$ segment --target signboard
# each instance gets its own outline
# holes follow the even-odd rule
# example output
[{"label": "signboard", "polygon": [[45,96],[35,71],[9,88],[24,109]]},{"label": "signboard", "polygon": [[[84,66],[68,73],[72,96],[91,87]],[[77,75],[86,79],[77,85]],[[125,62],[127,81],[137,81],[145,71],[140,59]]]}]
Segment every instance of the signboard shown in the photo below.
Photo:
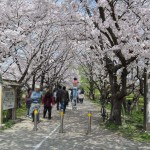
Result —
[{"label": "signboard", "polygon": [[3,110],[6,110],[11,109],[15,107],[15,94],[14,89],[10,88],[3,88]]}]

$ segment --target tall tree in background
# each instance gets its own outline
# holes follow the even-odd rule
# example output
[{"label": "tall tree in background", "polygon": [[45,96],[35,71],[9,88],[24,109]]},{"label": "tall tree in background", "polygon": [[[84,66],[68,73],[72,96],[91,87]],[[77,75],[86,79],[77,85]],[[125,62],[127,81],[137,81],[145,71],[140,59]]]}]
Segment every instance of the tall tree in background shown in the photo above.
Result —
[{"label": "tall tree in background", "polygon": [[[107,0],[83,1],[81,0],[81,5],[79,4],[86,12],[87,16],[86,15],[87,27],[87,35],[89,47],[93,44],[95,51],[99,51],[103,60],[105,64],[106,70],[105,70],[109,75],[109,81],[111,88],[112,105],[111,112],[110,121],[116,124],[121,125],[121,108],[124,98],[127,94],[127,76],[129,72],[128,65],[138,65],[134,63],[136,59],[143,60],[143,66],[145,59],[146,55],[149,55],[149,45],[148,43],[149,39],[142,39],[149,31],[148,27],[145,23],[148,19],[149,13],[147,14],[148,9],[150,1],[144,0],[128,1],[122,0],[124,1],[112,0]],[[120,80],[118,80],[118,76],[120,76]],[[143,30],[143,25],[145,27]],[[145,45],[142,44],[145,43]]]}]

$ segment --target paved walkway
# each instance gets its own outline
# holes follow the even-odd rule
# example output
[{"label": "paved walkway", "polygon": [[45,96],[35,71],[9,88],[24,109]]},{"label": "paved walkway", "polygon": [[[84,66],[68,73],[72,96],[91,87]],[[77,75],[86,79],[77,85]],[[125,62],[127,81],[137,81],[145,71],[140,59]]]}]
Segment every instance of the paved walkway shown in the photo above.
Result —
[{"label": "paved walkway", "polygon": [[[68,107],[65,115],[64,122],[64,133],[59,133],[60,117],[58,112],[54,106],[51,120],[43,119],[38,125],[38,131],[33,131],[33,124],[29,118],[24,117],[22,122],[16,124],[10,129],[8,129],[0,133],[0,150],[150,150],[150,144],[136,143],[121,137],[118,135],[107,130],[103,130],[99,125],[100,121],[99,108],[94,104],[88,101],[85,101],[84,104],[78,104],[78,110],[74,111],[71,110],[71,106]],[[92,133],[87,135],[87,124],[88,120],[87,113],[89,110],[92,111]]]}]

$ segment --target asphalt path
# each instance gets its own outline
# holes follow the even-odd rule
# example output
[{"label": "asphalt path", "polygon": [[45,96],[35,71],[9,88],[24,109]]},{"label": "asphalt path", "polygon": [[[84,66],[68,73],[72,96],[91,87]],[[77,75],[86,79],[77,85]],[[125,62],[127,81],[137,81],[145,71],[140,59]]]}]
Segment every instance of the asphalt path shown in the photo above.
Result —
[{"label": "asphalt path", "polygon": [[[135,142],[126,139],[117,134],[104,129],[100,125],[101,121],[100,116],[100,108],[94,104],[89,101],[84,101],[84,104],[77,104],[77,110],[72,110],[70,103],[64,116],[64,124],[63,133],[60,133],[60,113],[56,110],[56,106],[53,107],[52,114],[52,119],[48,120],[47,118],[43,119],[41,113],[41,121],[38,125],[38,131],[33,131],[34,125],[30,118],[22,117],[22,121],[16,124],[11,128],[0,132],[0,150],[150,150],[150,144]],[[92,133],[88,134],[88,111],[92,111],[92,117],[91,132]],[[42,113],[42,107],[41,110]]]}]

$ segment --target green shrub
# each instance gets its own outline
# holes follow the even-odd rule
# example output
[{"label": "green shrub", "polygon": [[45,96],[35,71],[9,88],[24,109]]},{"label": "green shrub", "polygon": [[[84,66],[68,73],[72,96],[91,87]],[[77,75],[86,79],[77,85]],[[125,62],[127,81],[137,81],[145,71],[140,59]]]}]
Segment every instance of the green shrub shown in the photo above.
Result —
[{"label": "green shrub", "polygon": [[106,123],[106,127],[111,130],[114,131],[118,130],[119,128],[119,126],[111,123]]},{"label": "green shrub", "polygon": [[27,109],[25,104],[23,104],[22,107],[17,109],[16,113],[17,117],[25,116],[26,114]]},{"label": "green shrub", "polygon": [[11,128],[15,123],[15,122],[11,120],[7,122],[6,121],[5,127],[7,128]]},{"label": "green shrub", "polygon": [[8,110],[3,110],[3,121],[4,123],[8,121]]},{"label": "green shrub", "polygon": [[131,120],[135,123],[139,124],[143,124],[143,123],[144,119],[143,121],[144,117],[143,118],[144,115],[142,111],[133,111],[131,115],[129,116],[130,120]]},{"label": "green shrub", "polygon": [[141,133],[141,137],[140,135],[141,139],[143,139],[143,141],[149,141],[150,143],[150,134],[144,133],[142,135]]},{"label": "green shrub", "polygon": [[6,122],[5,123],[4,129],[10,128],[16,123],[12,120],[10,120]]}]

